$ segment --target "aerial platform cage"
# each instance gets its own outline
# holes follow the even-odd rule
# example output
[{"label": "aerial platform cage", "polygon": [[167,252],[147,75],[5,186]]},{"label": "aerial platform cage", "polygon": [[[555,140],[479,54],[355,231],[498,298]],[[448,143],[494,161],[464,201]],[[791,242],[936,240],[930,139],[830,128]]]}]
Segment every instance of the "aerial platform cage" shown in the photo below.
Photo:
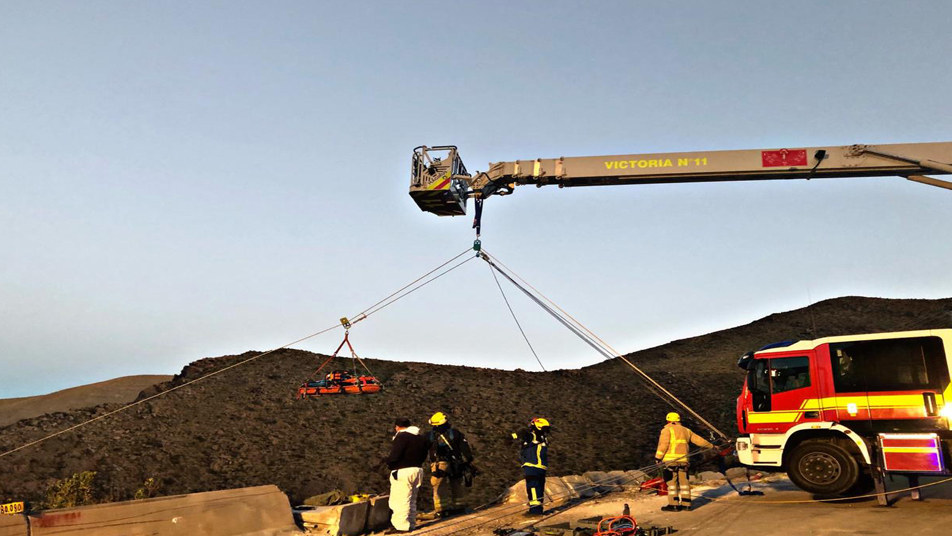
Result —
[{"label": "aerial platform cage", "polygon": [[421,146],[414,149],[412,160],[410,194],[421,210],[441,216],[452,216],[465,215],[469,186],[466,180],[470,177],[458,153],[456,146],[439,146],[431,147]]}]

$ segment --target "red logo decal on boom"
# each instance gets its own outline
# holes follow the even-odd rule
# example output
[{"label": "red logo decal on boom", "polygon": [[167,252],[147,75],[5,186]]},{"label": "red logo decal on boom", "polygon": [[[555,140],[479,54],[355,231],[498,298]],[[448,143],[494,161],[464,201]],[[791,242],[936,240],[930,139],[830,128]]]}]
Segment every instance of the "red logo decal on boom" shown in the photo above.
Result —
[{"label": "red logo decal on boom", "polygon": [[796,149],[794,150],[784,149],[769,151],[762,151],[762,167],[780,167],[803,166],[808,165],[806,151],[805,149]]}]

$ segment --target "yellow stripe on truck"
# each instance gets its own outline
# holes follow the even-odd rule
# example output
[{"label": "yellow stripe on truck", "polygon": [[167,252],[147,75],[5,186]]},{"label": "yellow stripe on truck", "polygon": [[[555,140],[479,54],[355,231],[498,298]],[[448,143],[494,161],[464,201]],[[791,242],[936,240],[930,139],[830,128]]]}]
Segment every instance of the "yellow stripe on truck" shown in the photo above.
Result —
[{"label": "yellow stripe on truck", "polygon": [[802,413],[798,411],[788,412],[779,412],[748,413],[748,422],[754,424],[783,423],[792,423],[797,421]]}]

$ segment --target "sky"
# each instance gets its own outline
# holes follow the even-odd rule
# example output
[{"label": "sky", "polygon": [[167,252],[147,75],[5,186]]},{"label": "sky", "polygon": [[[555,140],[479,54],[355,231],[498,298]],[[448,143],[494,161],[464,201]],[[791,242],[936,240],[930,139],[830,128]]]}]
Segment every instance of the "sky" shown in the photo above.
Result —
[{"label": "sky", "polygon": [[[951,3],[942,1],[416,2],[40,2],[7,0],[0,4],[0,398],[27,396],[129,374],[173,374],[200,358],[276,348],[357,312],[472,245],[471,217],[441,218],[420,211],[407,194],[411,151],[418,145],[456,144],[469,170],[486,170],[488,162],[545,157],[940,141],[952,141]],[[627,352],[740,324],[841,295],[917,298],[952,297],[952,192],[892,177],[883,178],[565,189],[525,187],[485,203],[483,246],[615,347]],[[351,339],[362,357],[539,371],[484,264],[472,262],[352,328]],[[593,365],[600,357],[510,288],[507,295],[547,369]],[[339,329],[294,347],[329,354],[340,341]]]}]

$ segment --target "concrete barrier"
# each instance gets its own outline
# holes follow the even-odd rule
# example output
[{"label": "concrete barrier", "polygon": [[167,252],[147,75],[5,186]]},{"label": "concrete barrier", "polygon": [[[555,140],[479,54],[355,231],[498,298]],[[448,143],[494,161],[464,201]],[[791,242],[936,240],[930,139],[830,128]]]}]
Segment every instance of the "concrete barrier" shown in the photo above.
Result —
[{"label": "concrete barrier", "polygon": [[369,500],[368,514],[367,518],[366,529],[369,532],[387,528],[389,526],[391,513],[388,502],[389,496],[384,494],[383,496],[373,497]]},{"label": "concrete barrier", "polygon": [[288,499],[276,486],[255,487],[157,498],[47,511],[30,516],[31,536],[65,535],[72,536],[278,536],[300,533],[295,524]]},{"label": "concrete barrier", "polygon": [[364,533],[367,524],[371,501],[361,501],[361,502],[339,505],[318,507],[306,510],[294,510],[294,517],[302,522],[307,526],[311,526],[331,536],[356,536]]},{"label": "concrete barrier", "polygon": [[22,515],[0,515],[0,536],[29,536],[26,518]]}]

